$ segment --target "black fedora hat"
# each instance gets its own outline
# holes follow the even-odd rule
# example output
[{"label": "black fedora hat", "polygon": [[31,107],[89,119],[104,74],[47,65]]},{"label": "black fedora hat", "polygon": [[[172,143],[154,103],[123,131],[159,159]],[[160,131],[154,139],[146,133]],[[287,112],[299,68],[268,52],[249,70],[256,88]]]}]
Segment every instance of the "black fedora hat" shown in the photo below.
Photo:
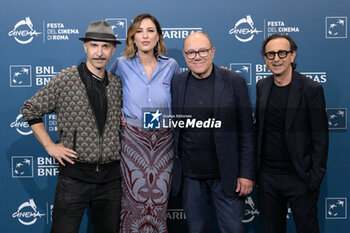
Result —
[{"label": "black fedora hat", "polygon": [[93,40],[104,41],[113,42],[117,44],[121,44],[121,41],[117,40],[116,41],[115,35],[111,26],[107,21],[94,21],[96,22],[91,22],[85,34],[85,37],[81,37],[78,39],[84,41],[89,40]]}]

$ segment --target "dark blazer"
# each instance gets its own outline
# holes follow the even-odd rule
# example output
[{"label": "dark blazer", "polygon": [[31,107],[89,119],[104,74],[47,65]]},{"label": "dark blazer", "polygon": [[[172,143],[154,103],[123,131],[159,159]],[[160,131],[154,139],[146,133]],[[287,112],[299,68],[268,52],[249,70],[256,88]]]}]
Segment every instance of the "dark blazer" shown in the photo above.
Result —
[{"label": "dark blazer", "polygon": [[[328,150],[328,122],[325,107],[325,99],[322,86],[297,72],[293,71],[291,84],[289,93],[287,110],[285,122],[285,135],[287,147],[289,153],[296,171],[300,178],[307,184],[315,188],[319,188],[326,171],[326,167]],[[260,167],[265,116],[265,112],[270,92],[273,82],[273,75],[261,80],[257,83],[256,118],[256,126],[258,138],[257,141],[257,169],[261,168]]]},{"label": "dark blazer", "polygon": [[[235,191],[237,178],[242,177],[254,180],[255,172],[254,128],[252,118],[251,104],[245,79],[241,76],[234,72],[219,68],[214,65],[214,118],[222,120],[222,129],[214,129],[214,138],[220,173],[220,177],[226,194],[232,196]],[[187,71],[177,75],[173,78],[171,83],[172,99],[172,115],[183,114],[182,110],[184,102],[184,98],[186,90],[187,81],[191,71]],[[178,148],[179,144],[179,128],[174,128],[174,160],[172,184],[172,192],[175,196],[180,188],[182,180],[182,170],[181,159]]]}]

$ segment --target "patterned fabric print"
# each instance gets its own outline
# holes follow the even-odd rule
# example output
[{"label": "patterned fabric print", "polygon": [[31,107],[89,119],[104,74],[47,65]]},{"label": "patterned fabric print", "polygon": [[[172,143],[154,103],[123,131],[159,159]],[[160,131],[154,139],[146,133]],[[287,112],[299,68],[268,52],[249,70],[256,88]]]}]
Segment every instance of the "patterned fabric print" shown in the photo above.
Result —
[{"label": "patterned fabric print", "polygon": [[109,84],[106,89],[108,106],[106,122],[104,128],[105,128],[101,139],[98,130],[96,120],[88,99],[84,85],[79,75],[77,68],[73,68],[70,70],[60,73],[49,82],[48,85],[39,90],[33,97],[25,102],[24,106],[21,110],[25,121],[39,118],[48,113],[55,112],[57,119],[57,126],[60,133],[60,140],[63,145],[69,148],[73,149],[74,134],[76,134],[76,151],[78,154],[78,161],[90,163],[107,163],[111,161],[119,160],[121,147],[120,145],[119,132],[121,111],[122,99],[122,90],[121,81],[113,75],[109,74]]},{"label": "patterned fabric print", "polygon": [[122,137],[122,150],[121,169],[123,178],[122,189],[121,233],[162,233],[167,232],[166,223],[166,211],[170,187],[173,152],[172,135],[171,130],[146,130],[136,127],[127,125],[123,128]]}]

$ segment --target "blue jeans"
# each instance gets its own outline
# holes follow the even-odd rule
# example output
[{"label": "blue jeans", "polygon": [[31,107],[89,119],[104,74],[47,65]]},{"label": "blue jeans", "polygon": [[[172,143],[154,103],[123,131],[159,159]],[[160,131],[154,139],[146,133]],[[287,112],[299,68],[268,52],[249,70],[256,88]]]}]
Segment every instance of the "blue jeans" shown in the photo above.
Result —
[{"label": "blue jeans", "polygon": [[218,223],[221,233],[241,233],[245,232],[242,222],[244,215],[244,198],[237,197],[239,195],[229,196],[225,195],[220,179],[210,179],[200,180],[184,177],[183,188],[183,199],[185,212],[191,233],[210,233],[210,199],[212,199],[215,207]]}]

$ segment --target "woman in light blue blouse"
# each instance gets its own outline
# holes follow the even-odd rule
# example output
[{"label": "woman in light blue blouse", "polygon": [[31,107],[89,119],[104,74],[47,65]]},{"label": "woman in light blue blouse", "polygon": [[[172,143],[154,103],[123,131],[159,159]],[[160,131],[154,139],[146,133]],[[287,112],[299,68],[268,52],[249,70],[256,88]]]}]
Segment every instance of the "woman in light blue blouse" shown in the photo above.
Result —
[{"label": "woman in light blue blouse", "polygon": [[164,113],[170,113],[171,103],[170,84],[173,76],[181,72],[178,64],[174,59],[161,56],[167,52],[163,40],[162,31],[159,23],[156,18],[148,14],[141,14],[134,19],[129,28],[127,35],[126,48],[123,52],[124,56],[117,59],[111,67],[111,72],[122,79],[123,87],[123,116],[126,123],[122,131],[122,155],[121,168],[123,177],[122,194],[121,232],[167,232],[166,223],[166,211],[170,188],[173,150],[171,129],[155,129],[147,130],[143,128],[143,114],[145,110]]}]

